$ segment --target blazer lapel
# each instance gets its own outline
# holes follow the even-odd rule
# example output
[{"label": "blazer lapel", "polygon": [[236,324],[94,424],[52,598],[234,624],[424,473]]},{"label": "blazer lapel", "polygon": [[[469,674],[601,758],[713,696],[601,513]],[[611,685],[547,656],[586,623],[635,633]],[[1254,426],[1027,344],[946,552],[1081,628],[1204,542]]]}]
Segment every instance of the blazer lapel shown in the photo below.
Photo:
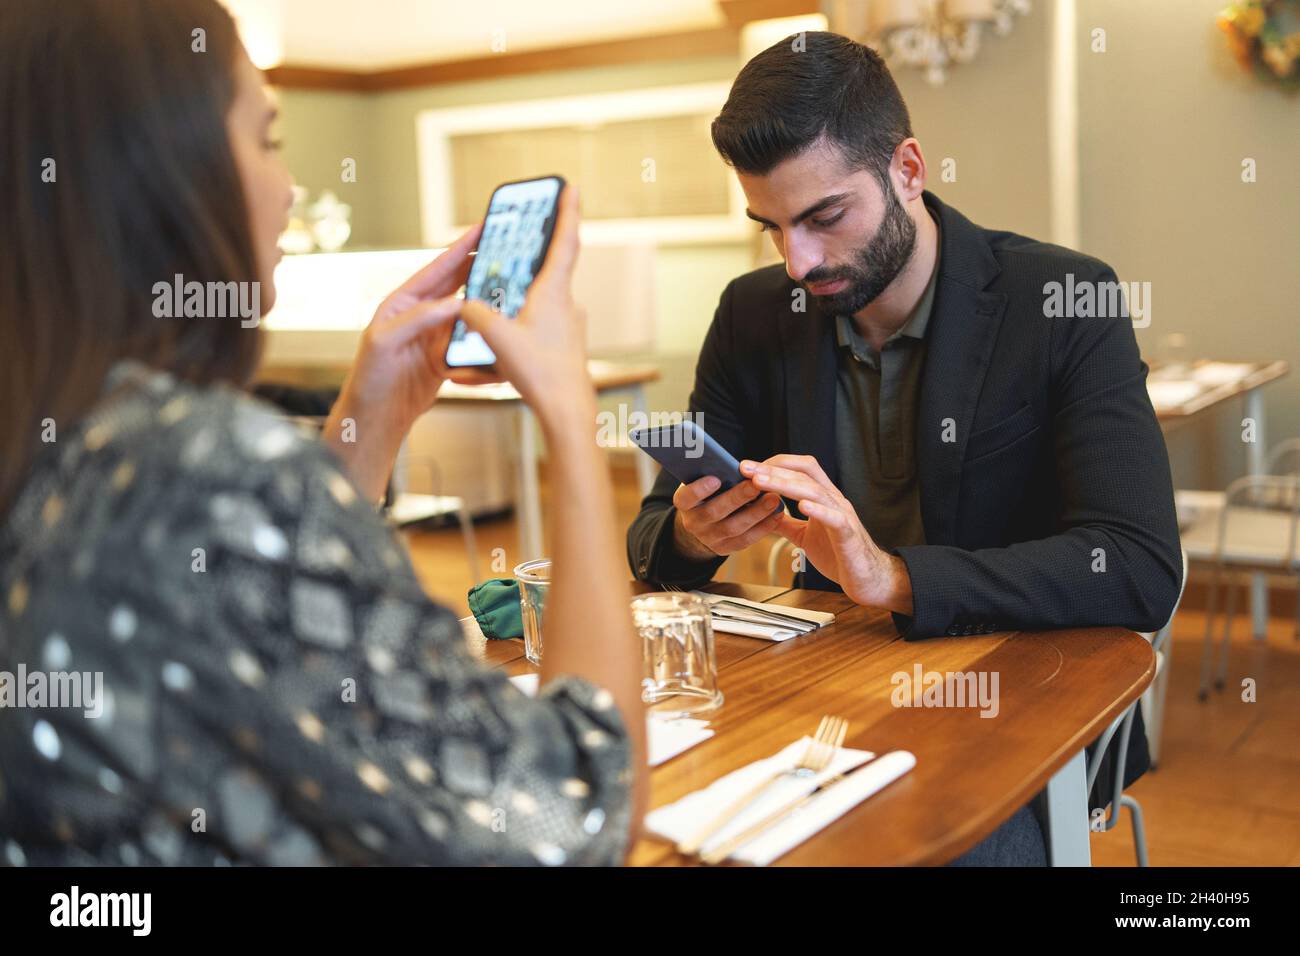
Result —
[{"label": "blazer lapel", "polygon": [[927,544],[957,545],[958,504],[963,460],[981,389],[1007,302],[1006,294],[982,291],[1001,270],[977,226],[927,192],[924,201],[939,214],[942,231],[940,264],[932,316],[927,332],[926,356],[922,374],[916,441],[923,525]]}]

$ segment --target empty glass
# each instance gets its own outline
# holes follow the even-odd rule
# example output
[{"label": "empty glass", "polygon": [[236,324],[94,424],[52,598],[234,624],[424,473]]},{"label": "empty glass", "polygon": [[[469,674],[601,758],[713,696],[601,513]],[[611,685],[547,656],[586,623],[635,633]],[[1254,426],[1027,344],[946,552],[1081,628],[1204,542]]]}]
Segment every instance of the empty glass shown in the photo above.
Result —
[{"label": "empty glass", "polygon": [[631,601],[635,628],[643,644],[643,664],[642,698],[654,713],[669,717],[699,716],[720,706],[724,698],[717,686],[717,668],[710,609],[700,597],[683,592],[659,592],[638,596]]},{"label": "empty glass", "polygon": [[1159,380],[1179,380],[1187,378],[1191,368],[1190,356],[1187,336],[1180,332],[1171,332],[1162,336],[1158,341],[1155,358],[1157,366],[1153,376]]},{"label": "empty glass", "polygon": [[542,619],[546,595],[549,588],[552,563],[550,559],[535,559],[516,566],[513,572],[519,587],[525,654],[528,660],[534,664],[540,665],[542,653]]}]

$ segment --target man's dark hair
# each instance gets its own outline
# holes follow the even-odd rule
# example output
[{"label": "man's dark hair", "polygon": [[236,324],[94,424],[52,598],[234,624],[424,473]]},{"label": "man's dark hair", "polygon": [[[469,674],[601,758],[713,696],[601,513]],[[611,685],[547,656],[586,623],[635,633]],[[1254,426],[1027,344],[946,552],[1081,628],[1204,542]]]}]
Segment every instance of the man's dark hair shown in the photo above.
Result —
[{"label": "man's dark hair", "polygon": [[711,126],[712,141],[726,163],[742,173],[764,176],[780,163],[804,150],[823,137],[840,147],[851,169],[870,169],[885,187],[888,183],[888,168],[897,144],[913,135],[906,105],[884,61],[875,51],[846,37],[831,32],[818,31],[792,35],[759,53],[744,66],[734,83],[724,107]]}]

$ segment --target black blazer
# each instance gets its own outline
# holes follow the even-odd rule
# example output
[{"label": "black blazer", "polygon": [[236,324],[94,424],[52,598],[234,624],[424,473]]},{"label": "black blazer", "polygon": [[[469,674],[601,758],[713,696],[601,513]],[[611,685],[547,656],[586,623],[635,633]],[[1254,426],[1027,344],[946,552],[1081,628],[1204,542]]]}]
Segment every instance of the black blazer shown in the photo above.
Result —
[{"label": "black blazer", "polygon": [[[1166,446],[1146,389],[1146,372],[1129,318],[1048,318],[1046,283],[1117,282],[1113,269],[1092,257],[1014,234],[980,228],[927,191],[923,201],[941,220],[941,257],[921,385],[915,438],[925,545],[896,549],[910,573],[915,614],[893,616],[903,638],[1110,625],[1152,632],[1167,623],[1182,584],[1180,546]],[[726,287],[701,351],[689,411],[703,415],[702,427],[737,457],[761,460],[779,452],[812,455],[835,482],[839,472],[835,440],[836,346],[833,317],[820,313],[810,296],[806,312],[792,311],[794,283],[779,264],[738,277]],[[627,534],[632,572],[641,579],[693,588],[709,580],[723,561],[687,562],[671,546],[676,480],[662,471]],[[1139,713],[1130,747],[1128,779],[1149,766]],[[799,585],[838,591],[838,586],[810,564]]]}]

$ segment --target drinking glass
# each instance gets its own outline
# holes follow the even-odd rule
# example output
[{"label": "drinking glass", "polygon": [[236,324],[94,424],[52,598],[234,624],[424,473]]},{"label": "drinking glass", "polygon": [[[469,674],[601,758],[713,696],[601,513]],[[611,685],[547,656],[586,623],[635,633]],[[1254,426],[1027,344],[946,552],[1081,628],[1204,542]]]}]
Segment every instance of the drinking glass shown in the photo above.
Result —
[{"label": "drinking glass", "polygon": [[1165,380],[1182,380],[1187,378],[1191,369],[1191,362],[1187,336],[1180,332],[1171,332],[1164,335],[1159,339],[1155,357],[1157,365],[1155,378]]},{"label": "drinking glass", "polygon": [[718,688],[715,647],[709,606],[700,597],[684,592],[656,592],[635,597],[631,603],[635,627],[643,646],[643,665],[642,698],[654,713],[670,718],[700,716],[722,705],[723,696]]},{"label": "drinking glass", "polygon": [[542,620],[546,596],[549,589],[552,563],[550,559],[536,559],[516,565],[513,572],[519,587],[525,654],[528,660],[536,665],[540,665],[542,653]]}]

